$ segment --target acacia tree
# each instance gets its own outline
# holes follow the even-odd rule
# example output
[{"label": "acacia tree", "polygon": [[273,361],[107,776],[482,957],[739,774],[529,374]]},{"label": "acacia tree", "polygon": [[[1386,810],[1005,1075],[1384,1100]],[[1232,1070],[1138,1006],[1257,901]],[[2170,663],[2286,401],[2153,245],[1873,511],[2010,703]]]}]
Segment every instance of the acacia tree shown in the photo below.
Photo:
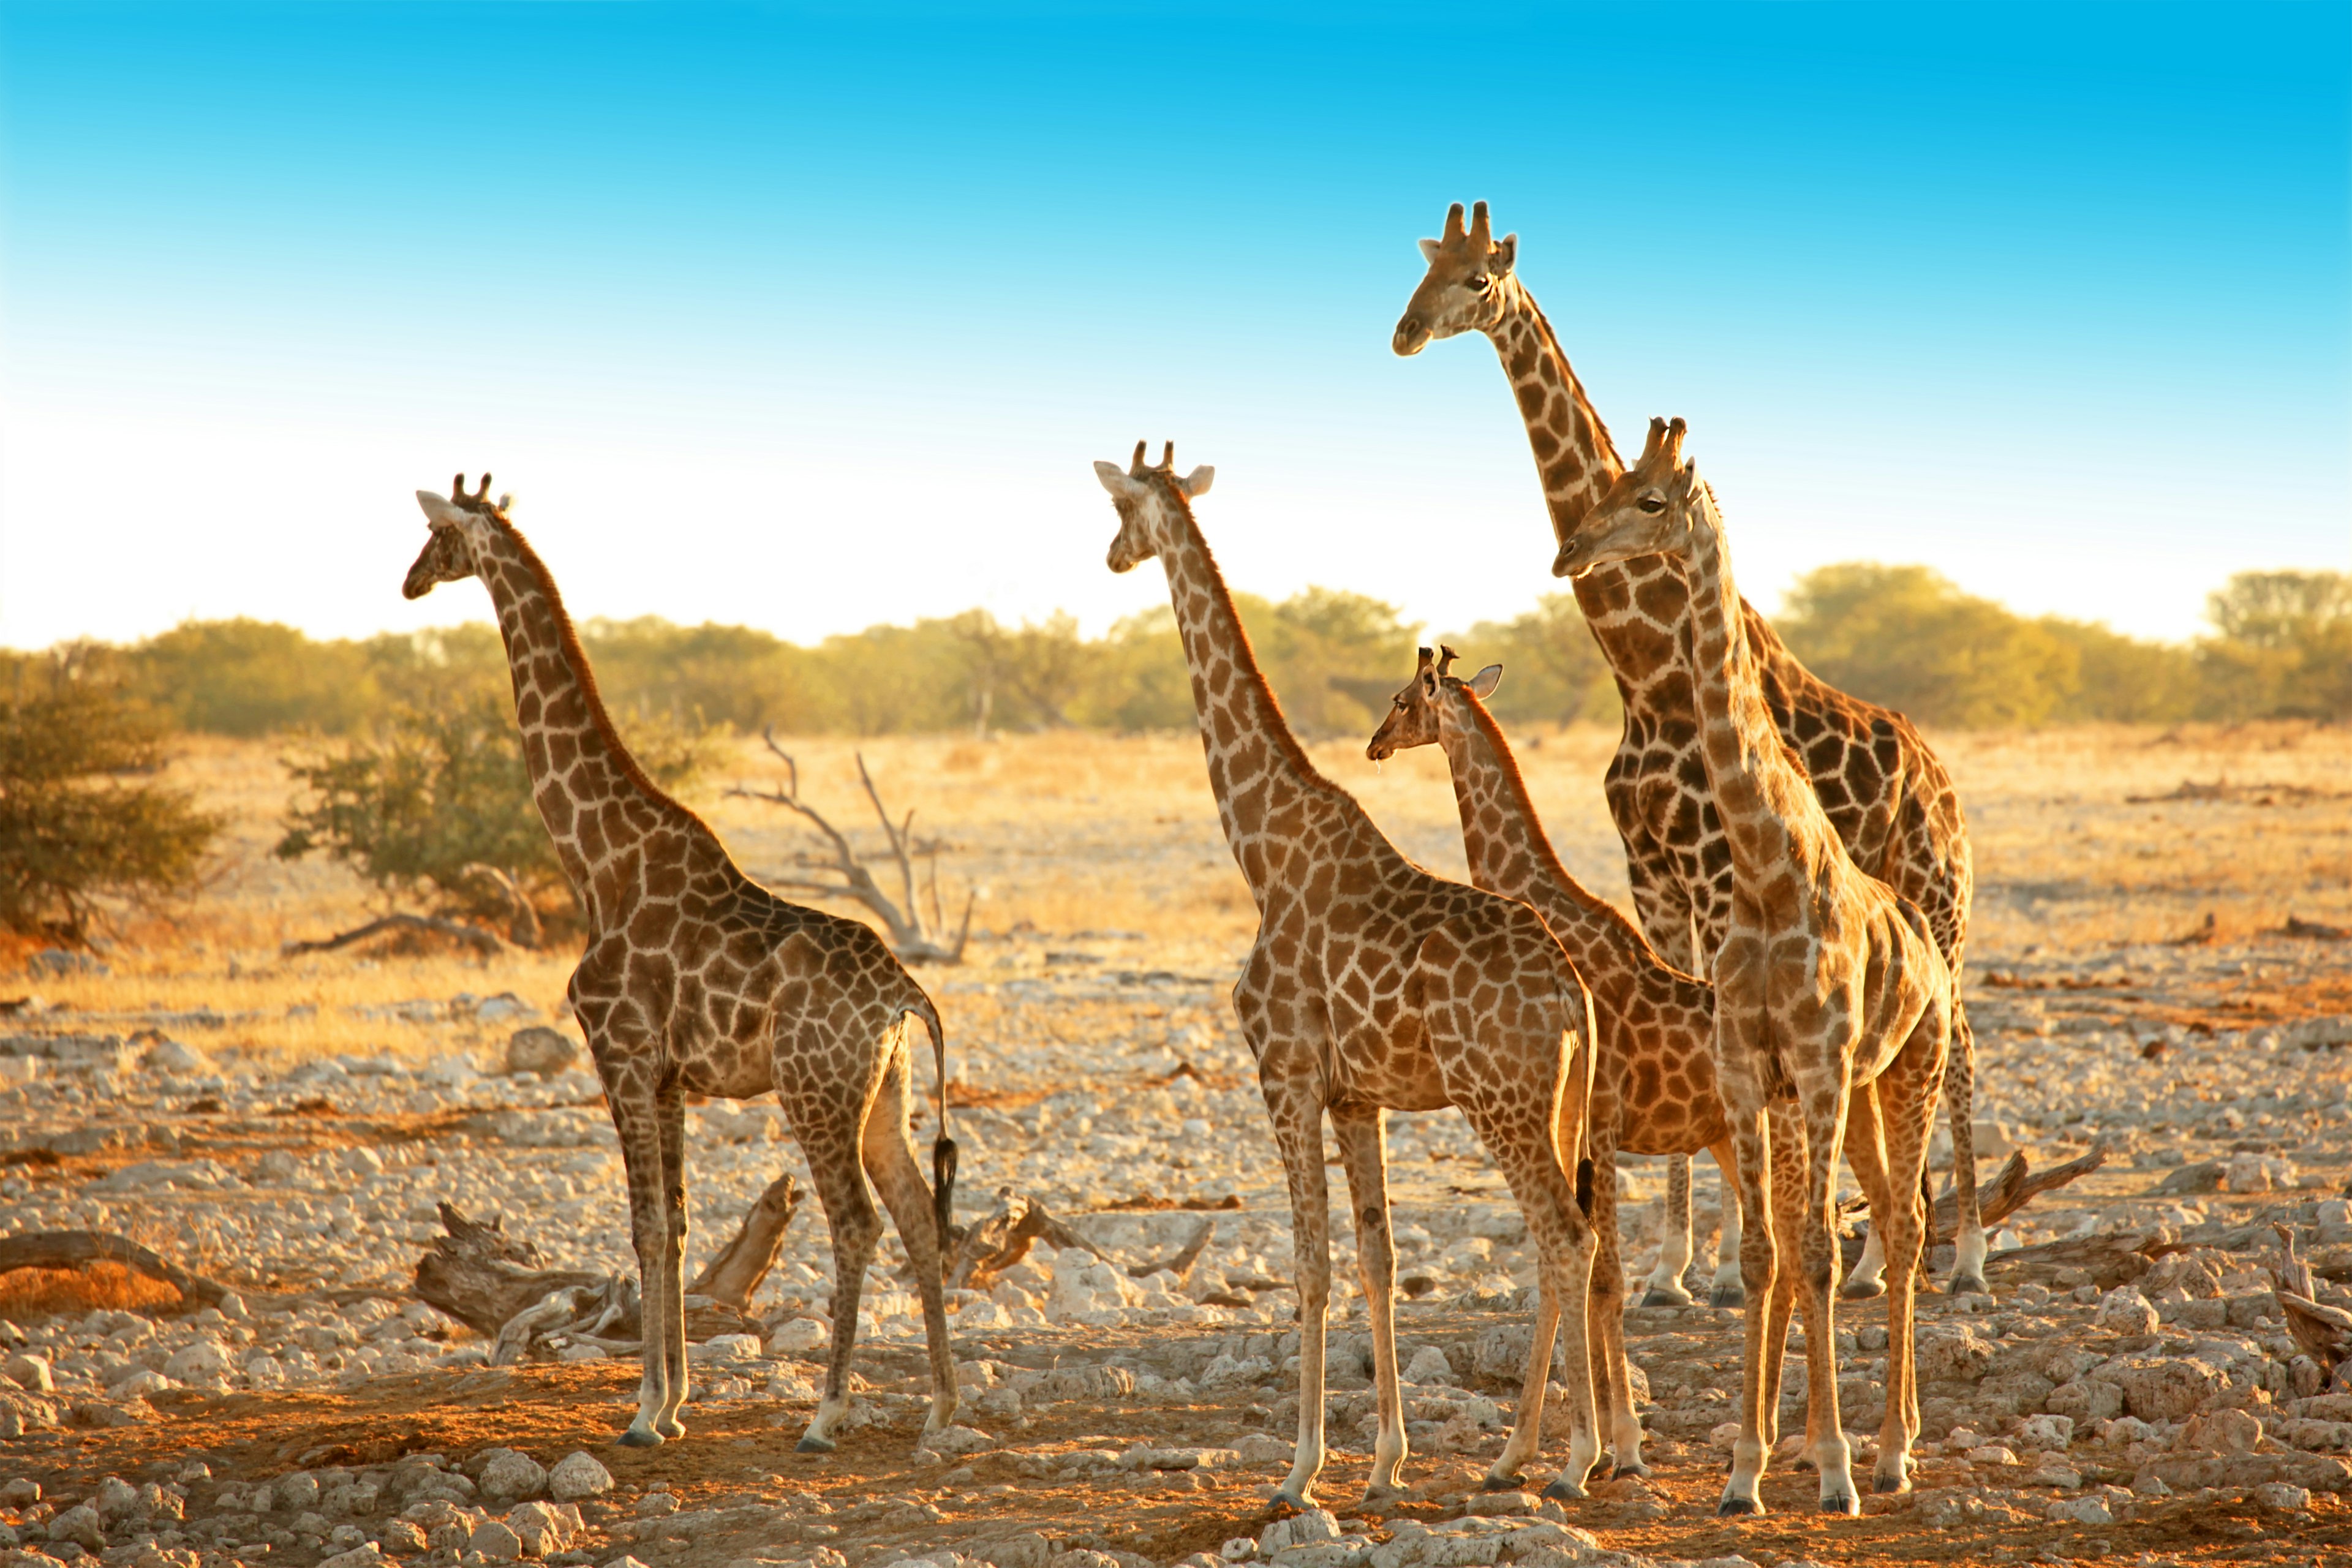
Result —
[{"label": "acacia tree", "polygon": [[70,942],[85,940],[109,900],[144,901],[189,889],[223,823],[197,807],[189,795],[155,780],[163,763],[162,723],[73,651],[42,660],[17,661],[10,692],[0,700],[0,927]]}]

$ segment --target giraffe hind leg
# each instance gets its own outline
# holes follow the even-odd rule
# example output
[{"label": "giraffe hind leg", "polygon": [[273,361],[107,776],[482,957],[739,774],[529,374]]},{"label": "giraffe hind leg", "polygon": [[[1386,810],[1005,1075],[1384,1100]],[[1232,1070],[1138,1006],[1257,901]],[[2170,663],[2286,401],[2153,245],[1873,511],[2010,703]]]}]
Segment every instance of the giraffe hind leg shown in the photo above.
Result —
[{"label": "giraffe hind leg", "polygon": [[849,1371],[856,1336],[863,1282],[881,1233],[881,1222],[860,1163],[860,1130],[865,1106],[845,1104],[846,1097],[812,1095],[786,1097],[786,1105],[831,1232],[835,1275],[831,1341],[825,1385],[817,1408],[797,1446],[801,1452],[830,1452],[835,1447],[835,1431],[849,1405]]},{"label": "giraffe hind leg", "polygon": [[1692,1165],[1688,1155],[1669,1156],[1667,1192],[1664,1202],[1664,1232],[1659,1257],[1647,1281],[1641,1303],[1643,1307],[1688,1306],[1695,1300],[1683,1280],[1694,1257],[1692,1231]]},{"label": "giraffe hind leg", "polygon": [[1710,1148],[1720,1176],[1720,1238],[1718,1246],[1718,1262],[1710,1285],[1709,1305],[1716,1310],[1727,1310],[1742,1309],[1746,1300],[1740,1259],[1742,1217],[1738,1195],[1734,1148],[1728,1136]]},{"label": "giraffe hind leg", "polygon": [[908,1068],[903,1049],[897,1054],[865,1126],[862,1142],[864,1166],[898,1232],[917,1277],[931,1363],[932,1402],[923,1430],[927,1437],[952,1426],[959,1398],[944,1306],[941,1242],[931,1193],[908,1137]]},{"label": "giraffe hind leg", "polygon": [[651,1094],[607,1079],[608,1103],[623,1153],[628,1192],[632,1242],[638,1259],[642,1323],[642,1370],[636,1415],[618,1441],[626,1447],[653,1447],[665,1440],[657,1428],[667,1399],[667,1361],[663,1348],[664,1320],[655,1308],[661,1288],[667,1218],[663,1198],[663,1166],[657,1108]]},{"label": "giraffe hind leg", "polygon": [[[684,1107],[681,1089],[667,1084],[657,1096],[658,1126],[661,1143],[663,1268],[658,1302],[664,1323],[662,1346],[665,1370],[663,1397],[654,1429],[664,1440],[683,1436],[685,1428],[679,1414],[689,1394],[684,1304],[684,1251],[689,1220],[684,1182]],[[641,1299],[641,1316],[652,1312],[655,1303]]]},{"label": "giraffe hind leg", "polygon": [[1953,1147],[1953,1170],[1958,1224],[1954,1237],[1955,1260],[1948,1289],[1952,1294],[1991,1294],[1984,1274],[1989,1245],[1979,1205],[1973,1142],[1973,1086],[1975,1058],[1972,1029],[1956,994],[1951,1012],[1951,1042],[1942,1086]]}]

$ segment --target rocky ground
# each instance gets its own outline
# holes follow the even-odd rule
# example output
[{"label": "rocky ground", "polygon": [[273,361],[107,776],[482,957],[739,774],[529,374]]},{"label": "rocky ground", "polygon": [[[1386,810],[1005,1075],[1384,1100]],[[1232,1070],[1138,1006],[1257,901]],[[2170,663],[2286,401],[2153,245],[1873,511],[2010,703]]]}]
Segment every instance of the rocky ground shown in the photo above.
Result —
[{"label": "rocky ground", "polygon": [[[526,1558],[604,1568],[983,1562],[1013,1568],[1220,1560],[1311,1568],[1493,1563],[2352,1561],[2352,1393],[2287,1338],[2264,1267],[2288,1225],[2336,1305],[2352,1307],[2352,943],[2253,925],[2181,943],[2089,938],[2084,911],[2032,922],[2054,893],[1986,856],[1988,931],[1970,966],[1985,1174],[2015,1146],[2041,1167],[2099,1150],[2105,1165],[2027,1208],[1997,1237],[1992,1296],[1922,1300],[1923,1442],[1916,1489],[1837,1521],[1810,1512],[1813,1477],[1780,1463],[1759,1521],[1713,1517],[1736,1400],[1741,1317],[1700,1306],[1628,1312],[1654,1469],[1566,1506],[1474,1490],[1511,1416],[1533,1264],[1517,1213],[1456,1115],[1395,1117],[1391,1132],[1413,1490],[1401,1504],[1359,1511],[1371,1436],[1361,1304],[1343,1283],[1335,1313],[1329,1514],[1270,1515],[1296,1416],[1290,1226],[1277,1163],[1226,1001],[1234,933],[1210,925],[986,932],[961,967],[924,972],[948,1021],[965,1220],[1008,1187],[1050,1206],[1093,1248],[1038,1251],[989,1292],[951,1298],[964,1399],[952,1439],[919,1454],[925,1385],[919,1319],[893,1241],[866,1287],[859,1415],[834,1456],[793,1451],[814,1401],[831,1279],[822,1214],[803,1208],[753,1307],[764,1331],[698,1346],[688,1438],[647,1453],[611,1446],[634,1407],[635,1365],[571,1342],[545,1361],[491,1367],[486,1343],[413,1295],[440,1202],[520,1233],[564,1267],[628,1269],[618,1154],[544,966],[482,969],[458,992],[448,962],[320,958],[312,1000],[257,989],[235,959],[94,977],[83,958],[34,954],[0,999],[0,1236],[76,1228],[121,1233],[231,1289],[210,1306],[124,1275],[0,1274],[0,1568],[465,1567]],[[690,1112],[691,1262],[709,1255],[777,1173],[806,1171],[771,1108],[708,1103]],[[1864,1455],[1878,1415],[1886,1344],[1880,1304],[1840,1307],[1841,1405]],[[1659,1162],[1628,1159],[1628,1272],[1645,1275],[1658,1239]],[[1171,1257],[1207,1224],[1215,1230],[1190,1269],[1135,1279],[1122,1267]],[[2022,803],[1986,810],[1992,842],[2033,838]],[[987,840],[1007,868],[1024,832],[1085,839],[1066,819]],[[1710,1237],[1720,1194],[1702,1160],[1696,1206]],[[1783,1423],[1801,1427],[1803,1369],[1792,1355]],[[289,1050],[307,1028],[344,1048]]]}]

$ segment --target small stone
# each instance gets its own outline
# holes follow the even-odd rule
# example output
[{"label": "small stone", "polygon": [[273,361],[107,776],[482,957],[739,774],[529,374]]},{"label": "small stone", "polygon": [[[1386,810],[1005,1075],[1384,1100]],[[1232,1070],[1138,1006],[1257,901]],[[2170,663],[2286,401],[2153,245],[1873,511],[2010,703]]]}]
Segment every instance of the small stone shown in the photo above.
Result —
[{"label": "small stone", "polygon": [[639,1518],[663,1517],[677,1513],[680,1500],[674,1495],[666,1491],[656,1490],[646,1493],[638,1500],[635,1511]]},{"label": "small stone", "polygon": [[547,1471],[547,1489],[550,1496],[559,1502],[573,1502],[609,1492],[614,1484],[611,1474],[601,1462],[583,1451],[576,1451],[560,1461]]},{"label": "small stone", "polygon": [[994,1447],[997,1440],[986,1433],[966,1426],[953,1425],[940,1432],[928,1436],[923,1441],[923,1447],[943,1458],[957,1458]]},{"label": "small stone", "polygon": [[1531,1515],[1538,1513],[1541,1506],[1540,1500],[1531,1494],[1519,1491],[1483,1492],[1473,1495],[1465,1504],[1465,1512],[1481,1517]]},{"label": "small stone", "polygon": [[529,1456],[509,1448],[488,1449],[481,1457],[483,1463],[475,1482],[480,1497],[490,1502],[516,1501],[538,1496],[547,1486],[548,1471]]},{"label": "small stone", "polygon": [[86,1502],[64,1511],[49,1521],[46,1533],[48,1541],[54,1543],[72,1542],[91,1552],[101,1552],[105,1545],[103,1521],[98,1510]]},{"label": "small stone", "polygon": [[2095,1326],[2104,1331],[2122,1335],[2144,1335],[2157,1332],[2159,1317],[2154,1305],[2136,1288],[2127,1285],[2111,1291],[2102,1300],[2094,1319]]},{"label": "small stone", "polygon": [[2054,1522],[2067,1522],[2095,1526],[2105,1526],[2114,1523],[2114,1516],[2103,1498],[2083,1497],[2055,1500],[2049,1505],[2045,1517]]},{"label": "small stone", "polygon": [[204,1337],[173,1353],[162,1370],[169,1377],[185,1383],[200,1383],[225,1379],[236,1371],[236,1363],[227,1349],[218,1342]]},{"label": "small stone", "polygon": [[1310,1509],[1289,1518],[1273,1522],[1263,1531],[1258,1540],[1258,1548],[1261,1553],[1269,1557],[1286,1548],[1337,1541],[1341,1533],[1335,1515],[1328,1509]]},{"label": "small stone", "polygon": [[815,1319],[803,1317],[791,1320],[779,1326],[767,1342],[767,1351],[773,1355],[801,1355],[816,1350],[829,1343],[831,1331],[826,1324]]},{"label": "small stone", "polygon": [[1443,1350],[1433,1345],[1424,1345],[1414,1352],[1403,1374],[1403,1381],[1411,1384],[1453,1385],[1454,1379],[1454,1371]]},{"label": "small stone", "polygon": [[380,1531],[381,1543],[385,1551],[406,1553],[425,1551],[427,1545],[425,1534],[416,1523],[404,1519],[396,1519],[386,1523]]},{"label": "small stone", "polygon": [[2199,1446],[2211,1452],[2222,1454],[2243,1454],[2254,1452],[2263,1434],[2260,1419],[2244,1410],[2222,1410],[2214,1412],[2201,1418],[2197,1425],[2195,1438]]},{"label": "small stone", "polygon": [[516,1532],[501,1521],[489,1520],[475,1526],[467,1538],[467,1551],[479,1553],[488,1562],[512,1562],[521,1558],[524,1545]]},{"label": "small stone", "polygon": [[54,1375],[49,1363],[43,1357],[19,1352],[0,1364],[0,1374],[20,1387],[36,1394],[49,1394],[55,1392]]},{"label": "small stone", "polygon": [[2258,1507],[2281,1511],[2305,1511],[2311,1507],[2311,1493],[2308,1488],[2282,1482],[2267,1482],[2253,1488],[2252,1499]]},{"label": "small stone", "polygon": [[2063,1450],[2072,1444],[2074,1426],[2073,1419],[2065,1415],[2043,1414],[2031,1416],[2021,1423],[2015,1436],[2017,1442],[2029,1448],[2047,1450]]},{"label": "small stone", "polygon": [[520,1541],[525,1554],[538,1559],[568,1550],[580,1526],[578,1510],[569,1505],[555,1505],[535,1501],[522,1504],[508,1512],[505,1521]]},{"label": "small stone", "polygon": [[0,1506],[20,1509],[39,1501],[43,1495],[43,1489],[39,1481],[18,1476],[0,1485]]},{"label": "small stone", "polygon": [[508,1073],[529,1072],[550,1076],[563,1072],[572,1067],[581,1056],[581,1046],[562,1031],[541,1025],[518,1029],[509,1038],[505,1058]]},{"label": "small stone", "polygon": [[368,1542],[325,1558],[318,1564],[318,1568],[375,1568],[384,1561],[379,1547],[374,1542]]}]

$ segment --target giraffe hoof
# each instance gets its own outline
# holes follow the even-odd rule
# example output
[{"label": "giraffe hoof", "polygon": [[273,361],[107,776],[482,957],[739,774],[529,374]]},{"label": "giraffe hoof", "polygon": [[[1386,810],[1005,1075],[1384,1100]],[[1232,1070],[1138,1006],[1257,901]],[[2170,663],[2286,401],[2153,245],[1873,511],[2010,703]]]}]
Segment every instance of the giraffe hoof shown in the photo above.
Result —
[{"label": "giraffe hoof", "polygon": [[1303,1513],[1314,1509],[1317,1505],[1303,1494],[1285,1489],[1276,1492],[1268,1502],[1269,1510],[1276,1513],[1286,1512]]},{"label": "giraffe hoof", "polygon": [[833,1439],[814,1434],[806,1434],[796,1444],[796,1451],[803,1453],[833,1453],[838,1446]]},{"label": "giraffe hoof", "polygon": [[1745,1292],[1743,1287],[1736,1285],[1716,1287],[1710,1293],[1709,1305],[1716,1310],[1735,1310],[1743,1308],[1745,1303]]},{"label": "giraffe hoof", "polygon": [[1586,1500],[1587,1494],[1582,1487],[1570,1481],[1563,1475],[1544,1488],[1541,1496],[1546,1499],[1566,1501],[1580,1501]]},{"label": "giraffe hoof", "polygon": [[1905,1492],[1911,1489],[1907,1478],[1880,1474],[1874,1477],[1874,1492],[1884,1495]]},{"label": "giraffe hoof", "polygon": [[1671,1289],[1654,1286],[1647,1290],[1638,1305],[1645,1308],[1690,1306],[1695,1300],[1687,1290],[1678,1289]]},{"label": "giraffe hoof", "polygon": [[1819,1511],[1828,1514],[1838,1514],[1851,1517],[1859,1515],[1861,1510],[1858,1497],[1850,1491],[1839,1490],[1825,1496],[1820,1501]]},{"label": "giraffe hoof", "polygon": [[1521,1489],[1524,1478],[1517,1472],[1490,1472],[1481,1479],[1476,1489],[1482,1493],[1489,1493],[1513,1491]]},{"label": "giraffe hoof", "polygon": [[1990,1289],[1981,1275],[1955,1276],[1948,1285],[1948,1293],[1955,1296],[1968,1294],[1992,1295]]},{"label": "giraffe hoof", "polygon": [[1735,1496],[1727,1496],[1719,1503],[1717,1511],[1718,1517],[1761,1516],[1765,1510],[1759,1500]]},{"label": "giraffe hoof", "polygon": [[656,1422],[653,1430],[659,1440],[670,1440],[679,1438],[685,1435],[686,1429],[682,1424],[674,1420]]},{"label": "giraffe hoof", "polygon": [[1653,1474],[1652,1468],[1644,1463],[1636,1462],[1632,1464],[1616,1466],[1610,1476],[1612,1480],[1630,1478],[1647,1479]]},{"label": "giraffe hoof", "polygon": [[1873,1299],[1884,1295],[1886,1288],[1882,1279],[1848,1281],[1841,1289],[1841,1294],[1844,1299],[1857,1300]]},{"label": "giraffe hoof", "polygon": [[633,1426],[616,1439],[616,1446],[635,1447],[649,1447],[658,1446],[663,1442],[663,1438],[652,1430]]}]

